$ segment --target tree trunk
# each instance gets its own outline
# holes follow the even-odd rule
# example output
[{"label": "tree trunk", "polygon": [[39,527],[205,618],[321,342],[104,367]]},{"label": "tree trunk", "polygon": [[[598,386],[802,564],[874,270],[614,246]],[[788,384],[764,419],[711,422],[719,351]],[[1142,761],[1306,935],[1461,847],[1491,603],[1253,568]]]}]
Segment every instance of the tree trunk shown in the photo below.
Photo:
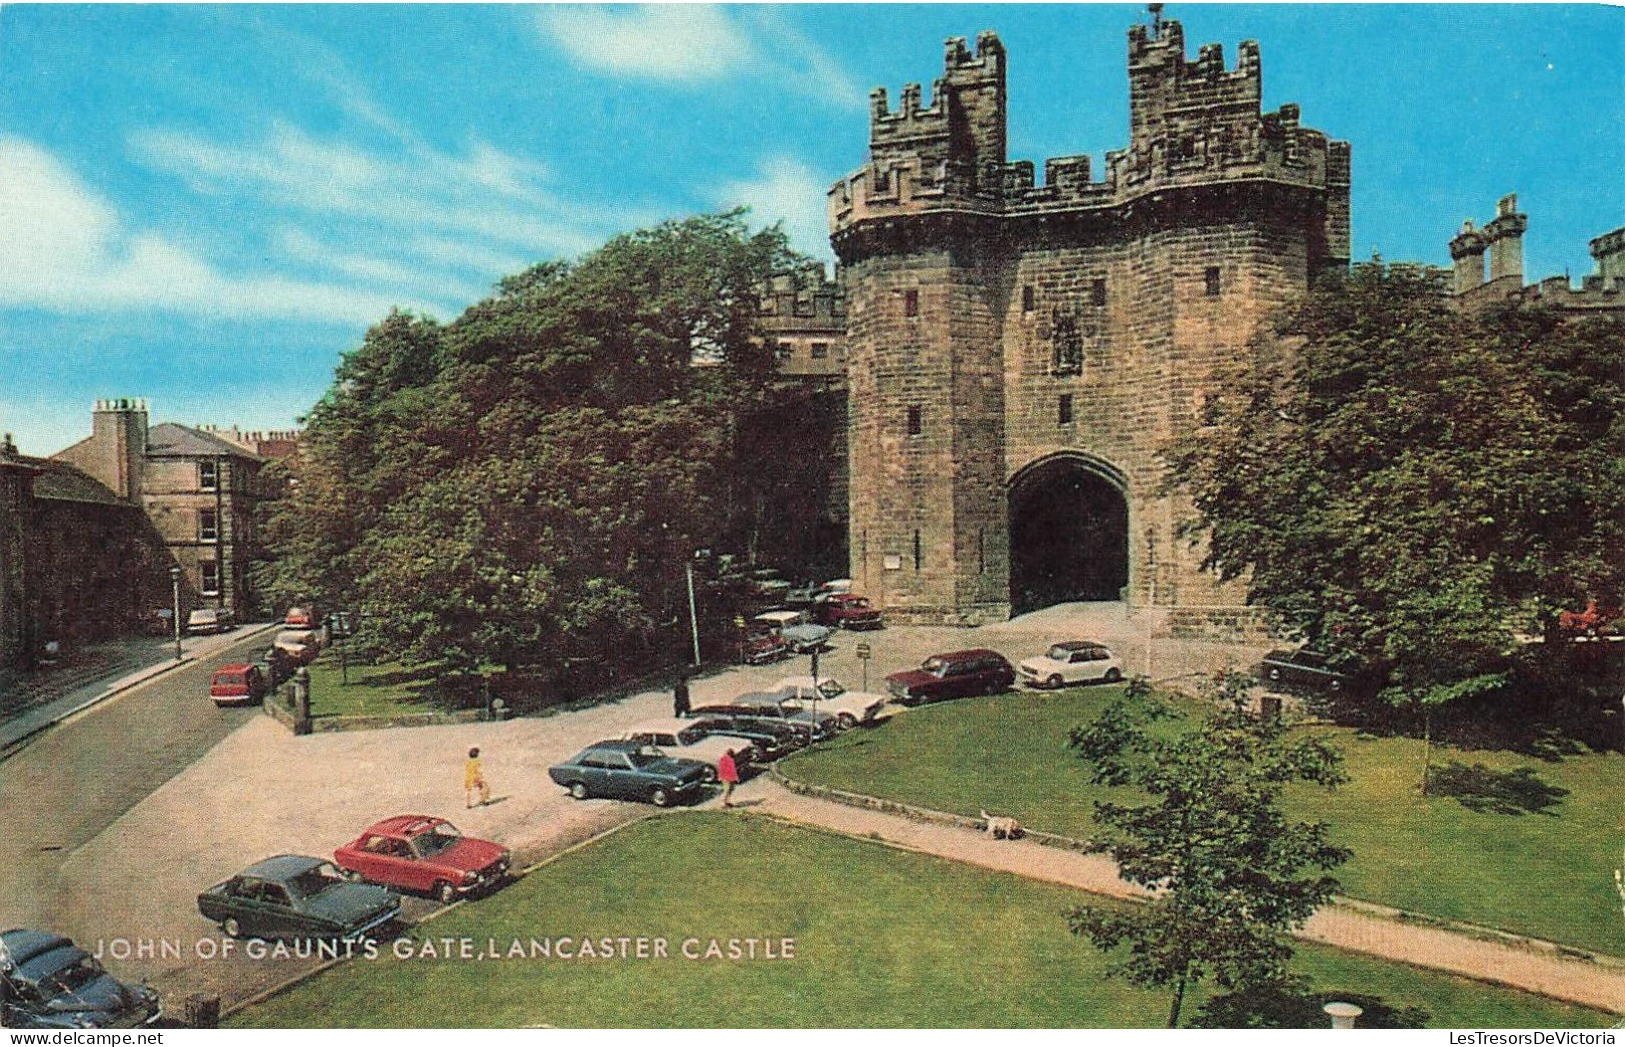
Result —
[{"label": "tree trunk", "polygon": [[1426,798],[1429,794],[1430,761],[1431,755],[1431,712],[1430,707],[1424,704],[1423,708],[1424,730],[1424,762],[1421,788],[1423,797]]},{"label": "tree trunk", "polygon": [[1176,992],[1171,1009],[1167,1028],[1172,1029],[1178,1027],[1179,1020],[1186,988],[1186,979],[1182,978],[1178,980]]}]

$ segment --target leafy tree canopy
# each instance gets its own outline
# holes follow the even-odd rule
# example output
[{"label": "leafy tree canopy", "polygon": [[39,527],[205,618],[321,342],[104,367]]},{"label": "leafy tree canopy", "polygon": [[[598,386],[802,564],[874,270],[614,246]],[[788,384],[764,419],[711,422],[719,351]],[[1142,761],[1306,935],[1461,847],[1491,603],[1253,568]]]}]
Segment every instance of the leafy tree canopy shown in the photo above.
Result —
[{"label": "leafy tree canopy", "polygon": [[1550,632],[1560,608],[1583,606],[1588,594],[1616,599],[1625,586],[1625,456],[1625,324],[1617,318],[1567,319],[1536,309],[1505,307],[1474,315],[1457,312],[1420,273],[1370,265],[1289,309],[1255,344],[1256,366],[1231,378],[1209,404],[1204,426],[1172,450],[1172,479],[1191,493],[1209,544],[1208,565],[1227,578],[1246,577],[1250,603],[1271,609],[1292,634],[1380,672],[1392,698],[1431,704],[1496,687],[1513,631],[1539,622]]},{"label": "leafy tree canopy", "polygon": [[1223,705],[1197,720],[1138,680],[1105,707],[1092,725],[1072,731],[1070,745],[1092,765],[1096,784],[1135,787],[1151,800],[1142,804],[1096,801],[1096,819],[1105,830],[1096,845],[1116,858],[1122,878],[1156,892],[1146,903],[1128,909],[1085,906],[1068,912],[1070,927],[1103,951],[1122,950],[1109,972],[1146,987],[1174,987],[1168,1027],[1177,1027],[1187,986],[1209,979],[1230,990],[1281,983],[1292,948],[1283,939],[1335,893],[1337,882],[1323,873],[1346,860],[1350,853],[1329,843],[1325,824],[1290,821],[1279,809],[1283,786],[1300,781],[1331,787],[1343,781],[1339,754],[1319,738],[1287,733],[1279,718],[1254,719],[1238,701],[1250,679],[1222,673],[1216,684]]},{"label": "leafy tree canopy", "polygon": [[774,358],[756,330],[760,290],[770,275],[796,263],[779,229],[749,233],[741,211],[674,222],[617,237],[578,261],[543,263],[500,282],[495,293],[449,324],[392,312],[341,363],[333,386],[307,419],[306,454],[264,529],[277,558],[261,578],[280,603],[307,598],[366,610],[373,639],[406,659],[513,665],[559,662],[649,644],[651,632],[675,622],[684,561],[698,548],[723,545],[744,526],[753,472],[735,438],[739,419],[769,402]]}]

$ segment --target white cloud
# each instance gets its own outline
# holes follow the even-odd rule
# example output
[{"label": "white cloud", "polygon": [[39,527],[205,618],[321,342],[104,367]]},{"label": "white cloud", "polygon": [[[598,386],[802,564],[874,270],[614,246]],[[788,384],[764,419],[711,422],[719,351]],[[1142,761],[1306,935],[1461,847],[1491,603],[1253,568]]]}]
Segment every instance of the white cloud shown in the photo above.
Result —
[{"label": "white cloud", "polygon": [[592,206],[562,199],[544,185],[545,167],[532,160],[511,156],[484,142],[474,142],[460,155],[409,144],[398,157],[368,153],[348,143],[319,140],[286,123],[277,123],[260,142],[223,144],[186,132],[151,130],[132,135],[131,146],[137,158],[155,170],[181,177],[197,192],[250,197],[287,209],[377,223],[401,232],[434,232],[522,248],[533,257],[580,253],[639,215],[637,208]]},{"label": "white cloud", "polygon": [[767,226],[781,220],[794,248],[822,260],[831,260],[826,205],[826,192],[835,179],[822,177],[802,162],[789,157],[779,157],[760,163],[756,178],[723,186],[716,196],[720,207],[749,206],[754,223]]},{"label": "white cloud", "polygon": [[363,322],[378,318],[400,300],[393,295],[353,287],[300,281],[273,274],[234,275],[221,272],[205,259],[151,231],[126,229],[113,207],[48,151],[16,137],[0,137],[0,305],[34,307],[77,313],[153,309],[220,317],[287,317],[334,322]]},{"label": "white cloud", "polygon": [[540,26],[583,65],[604,71],[670,81],[697,82],[722,78],[757,65],[761,60],[748,36],[719,8],[707,5],[655,4],[631,7],[563,6],[544,8],[538,15]]},{"label": "white cloud", "polygon": [[718,6],[682,3],[661,3],[629,6],[548,6],[537,14],[539,28],[580,65],[606,73],[683,84],[697,84],[740,75],[771,76],[798,93],[846,106],[863,106],[866,95],[827,53],[768,9],[741,5]]}]

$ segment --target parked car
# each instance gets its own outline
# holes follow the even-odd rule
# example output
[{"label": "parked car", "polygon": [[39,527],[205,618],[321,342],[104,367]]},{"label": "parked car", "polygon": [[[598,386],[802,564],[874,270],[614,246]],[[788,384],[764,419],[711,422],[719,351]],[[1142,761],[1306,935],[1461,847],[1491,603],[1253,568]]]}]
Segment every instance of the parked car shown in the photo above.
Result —
[{"label": "parked car", "polygon": [[344,871],[366,881],[399,890],[428,894],[447,904],[461,896],[490,888],[505,880],[512,862],[511,852],[499,844],[463,835],[448,820],[422,815],[401,815],[377,822],[353,841],[334,851],[334,861]]},{"label": "parked car", "polygon": [[757,717],[727,713],[713,713],[686,721],[697,724],[712,735],[730,736],[750,743],[754,754],[753,762],[771,762],[798,748],[798,738],[795,729],[788,724]]},{"label": "parked car", "polygon": [[700,761],[708,767],[710,781],[717,781],[719,761],[726,752],[733,752],[739,766],[754,762],[755,754],[750,743],[729,735],[714,735],[694,719],[672,719],[639,725],[623,735],[625,739],[658,749],[667,755]]},{"label": "parked car", "polygon": [[883,612],[866,597],[850,593],[831,593],[824,599],[814,604],[814,615],[818,622],[832,627],[857,630],[883,628]]},{"label": "parked car", "polygon": [[380,886],[350,882],[331,862],[309,856],[279,855],[256,863],[234,877],[212,886],[197,897],[198,911],[232,937],[293,938],[360,940],[371,932],[399,920],[402,902],[398,895]]},{"label": "parked car", "polygon": [[778,691],[766,692],[748,692],[735,698],[729,707],[740,710],[747,715],[788,722],[809,732],[809,740],[820,740],[833,736],[839,728],[839,722],[834,712],[820,706],[815,717],[809,701]]},{"label": "parked car", "polygon": [[0,933],[0,1027],[57,1029],[128,1028],[151,1025],[163,1016],[159,995],[146,985],[117,982],[95,958],[65,937],[40,930],[13,929]]},{"label": "parked car", "polygon": [[273,646],[284,652],[295,666],[308,665],[315,661],[320,652],[319,637],[313,629],[285,629],[278,633],[273,642]]},{"label": "parked car", "polygon": [[696,795],[706,783],[710,769],[700,761],[668,756],[651,747],[625,740],[604,740],[589,746],[571,759],[548,769],[549,777],[578,799],[599,796],[645,801],[661,808]]},{"label": "parked car", "polygon": [[780,571],[770,568],[760,568],[751,571],[749,578],[751,592],[756,598],[776,602],[782,600],[791,587],[791,583],[783,578]]},{"label": "parked car", "polygon": [[232,704],[251,704],[262,700],[269,689],[270,684],[264,671],[257,665],[242,663],[233,663],[222,666],[211,675],[210,696],[217,706]]},{"label": "parked car", "polygon": [[825,739],[834,733],[837,725],[834,717],[821,710],[816,727],[809,711],[800,708],[798,704],[785,705],[778,694],[748,693],[729,703],[711,704],[692,710],[690,716],[696,718],[727,718],[735,722],[751,722],[781,727],[792,732],[795,748],[803,747],[814,741]]},{"label": "parked car", "polygon": [[293,606],[288,609],[283,623],[290,628],[315,629],[319,624],[313,609],[308,606]]},{"label": "parked car", "polygon": [[829,627],[815,624],[807,611],[778,610],[758,614],[752,619],[763,631],[775,633],[797,654],[824,648],[832,631]]},{"label": "parked car", "polygon": [[1024,683],[1036,687],[1058,688],[1064,685],[1096,681],[1117,682],[1123,675],[1120,660],[1104,645],[1090,641],[1068,641],[1051,645],[1044,655],[1022,661],[1017,668]]},{"label": "parked car", "polygon": [[762,623],[754,622],[747,625],[747,631],[742,643],[742,659],[746,664],[757,665],[768,664],[791,656],[791,647],[776,630]]},{"label": "parked car", "polygon": [[791,586],[784,594],[782,599],[785,606],[793,609],[807,607],[812,603],[821,590],[820,584],[813,582],[804,582]]},{"label": "parked car", "polygon": [[931,656],[923,662],[920,668],[892,674],[886,678],[888,689],[895,699],[906,705],[979,694],[994,694],[1010,689],[1014,683],[1015,671],[1007,660],[996,652],[984,649],[972,649]]},{"label": "parked car", "polygon": [[229,609],[219,608],[205,608],[191,611],[187,623],[187,633],[192,634],[211,634],[228,632],[235,627],[233,614]]},{"label": "parked car", "polygon": [[869,692],[848,691],[838,679],[827,677],[815,682],[810,675],[782,677],[771,690],[797,699],[810,707],[816,691],[818,710],[835,716],[840,729],[849,729],[861,723],[873,723],[889,700],[886,695]]},{"label": "parked car", "polygon": [[1307,649],[1292,650],[1278,649],[1268,653],[1259,665],[1258,676],[1270,686],[1339,692],[1348,684],[1348,678],[1344,673],[1330,668],[1331,658],[1328,654]]}]

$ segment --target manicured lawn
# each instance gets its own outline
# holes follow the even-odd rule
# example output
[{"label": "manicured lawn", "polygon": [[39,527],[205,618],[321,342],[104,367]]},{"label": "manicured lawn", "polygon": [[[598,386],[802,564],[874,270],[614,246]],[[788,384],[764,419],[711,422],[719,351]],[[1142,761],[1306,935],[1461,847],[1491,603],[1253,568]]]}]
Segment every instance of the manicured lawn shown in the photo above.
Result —
[{"label": "manicured lawn", "polygon": [[[1311,728],[1332,737],[1345,754],[1350,782],[1334,793],[1304,788],[1288,795],[1298,816],[1330,822],[1336,840],[1353,849],[1356,857],[1337,872],[1346,894],[1415,911],[1478,923],[1617,955],[1625,955],[1625,927],[1613,878],[1625,839],[1625,759],[1617,753],[1586,753],[1548,762],[1518,753],[1434,747],[1434,767],[1454,765],[1470,800],[1486,808],[1474,811],[1452,796],[1420,795],[1421,742],[1408,738],[1367,738],[1347,729]],[[1090,721],[1115,688],[1096,687],[1055,692],[1023,692],[916,708],[873,730],[853,732],[782,764],[793,778],[971,816],[980,808],[1017,817],[1029,826],[1082,838],[1093,834],[1092,803],[1107,792],[1088,783],[1087,766],[1066,749],[1069,728]]]},{"label": "manicured lawn", "polygon": [[[503,952],[516,937],[666,937],[669,959],[396,959],[390,954],[342,965],[235,1017],[233,1025],[259,1027],[525,1026],[696,1027],[920,1026],[1105,1027],[1160,1026],[1169,998],[1102,977],[1103,959],[1087,943],[1068,934],[1061,912],[1087,897],[1065,889],[758,818],[700,811],[647,820],[538,870],[517,883],[423,926],[413,937],[444,952],[444,939],[471,939],[476,955],[493,938]],[[1321,989],[1371,995],[1394,1007],[1421,1007],[1435,1027],[1598,1027],[1610,1019],[1598,1013],[1483,985],[1318,949],[1301,948],[1295,966]],[[794,959],[688,960],[679,952],[685,938],[795,938]],[[1185,1013],[1196,1014],[1200,994]]]},{"label": "manicured lawn", "polygon": [[344,716],[374,716],[383,717],[432,712],[453,707],[443,695],[437,677],[439,667],[405,666],[400,663],[361,664],[352,660],[348,666],[348,684],[343,683],[344,672],[338,650],[328,649],[310,668],[312,718]]}]

